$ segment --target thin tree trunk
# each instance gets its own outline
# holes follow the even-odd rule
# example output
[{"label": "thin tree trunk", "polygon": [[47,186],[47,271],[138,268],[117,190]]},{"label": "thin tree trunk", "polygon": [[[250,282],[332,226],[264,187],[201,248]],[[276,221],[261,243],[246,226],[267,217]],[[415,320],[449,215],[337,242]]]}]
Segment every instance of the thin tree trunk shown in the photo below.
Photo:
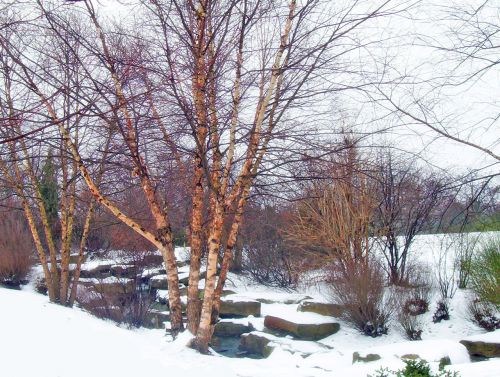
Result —
[{"label": "thin tree trunk", "polygon": [[79,248],[78,259],[75,268],[73,272],[72,282],[70,294],[68,301],[68,306],[72,307],[76,299],[79,279],[80,279],[81,269],[85,256],[84,252],[86,243],[90,229],[91,221],[93,216],[94,210],[94,201],[92,198],[89,207],[85,220],[83,231],[80,242]]},{"label": "thin tree trunk", "polygon": [[16,175],[16,180],[12,176],[2,160],[0,158],[0,169],[13,187],[21,199],[23,208],[34,242],[37,253],[42,267],[50,301],[54,302],[56,300],[56,296],[50,270],[49,270],[47,258],[39,235],[31,208],[23,189],[23,185],[18,167],[14,164],[14,168]]},{"label": "thin tree trunk", "polygon": [[[85,257],[84,251],[90,230],[91,221],[93,216],[95,204],[94,197],[91,197],[87,213],[84,224],[83,232],[80,241],[78,259],[73,274],[70,295],[68,301],[68,306],[72,307],[76,299],[78,291],[77,292],[81,271],[81,267]],[[111,141],[114,130],[114,124],[110,124],[109,132],[106,141],[103,154],[100,162],[96,185],[100,186],[104,172],[104,165],[107,159]],[[78,165],[74,165],[75,172]]]},{"label": "thin tree trunk", "polygon": [[[212,215],[208,245],[209,253],[207,263],[207,272],[202,310],[198,331],[192,345],[196,349],[203,353],[208,352],[208,347],[218,315],[217,309],[220,298],[215,301],[215,287],[217,271],[217,267],[220,245],[220,239],[225,218],[224,213],[225,208],[229,208],[231,204],[237,199],[240,193],[244,203],[252,181],[252,174],[254,166],[254,159],[258,151],[259,143],[261,139],[261,131],[266,110],[275,91],[281,77],[282,57],[287,45],[296,4],[296,0],[291,0],[289,9],[289,13],[280,42],[280,47],[275,57],[272,74],[266,94],[262,96],[257,107],[253,129],[248,148],[246,158],[239,176],[233,188],[232,194],[227,199],[225,193],[214,190],[211,194],[211,211]],[[225,270],[227,274],[228,263]]]},{"label": "thin tree trunk", "polygon": [[[66,218],[66,230],[64,238],[61,241],[61,279],[60,298],[63,305],[69,305],[69,299],[68,295],[70,279],[69,269],[71,249],[73,230],[75,209],[76,193],[76,181],[75,176],[73,176],[69,191],[69,205]],[[76,165],[73,163],[73,175],[76,173]]]},{"label": "thin tree trunk", "polygon": [[201,301],[199,297],[199,291],[198,287],[200,278],[202,247],[202,232],[203,210],[203,201],[204,197],[203,182],[204,173],[201,158],[197,157],[194,161],[197,163],[194,174],[194,186],[192,198],[192,208],[190,228],[190,266],[187,299],[187,323],[188,329],[192,334],[196,334],[199,322],[201,309]]},{"label": "thin tree trunk", "polygon": [[224,220],[222,212],[223,206],[219,199],[217,201],[208,238],[208,248],[207,269],[205,283],[204,295],[200,320],[199,327],[192,345],[196,349],[203,353],[208,353],[208,345],[212,336],[214,323],[218,318],[218,313],[214,313],[214,294],[217,275],[217,267],[220,245],[220,241]]},{"label": "thin tree trunk", "polygon": [[125,141],[131,153],[132,159],[135,165],[135,171],[138,175],[150,209],[156,225],[157,235],[156,239],[161,245],[159,249],[163,257],[167,273],[170,310],[171,332],[174,337],[183,329],[182,315],[178,277],[178,273],[174,248],[172,231],[170,222],[167,213],[161,208],[155,195],[148,171],[139,153],[137,141],[137,137],[130,113],[127,107],[127,102],[110,53],[108,47],[104,33],[98,21],[93,8],[91,4],[87,2],[85,4],[93,23],[96,28],[110,73],[113,80],[119,105],[119,111],[124,115],[126,126],[126,134]]},{"label": "thin tree trunk", "polygon": [[204,191],[203,185],[205,173],[204,158],[206,155],[206,140],[208,132],[208,114],[205,99],[205,94],[207,82],[206,61],[205,36],[206,11],[207,1],[200,1],[200,9],[196,13],[196,22],[197,30],[194,51],[195,68],[192,83],[192,89],[194,101],[196,120],[196,130],[195,134],[196,142],[196,152],[194,160],[194,169],[191,218],[190,225],[190,244],[191,248],[189,281],[188,285],[187,304],[188,328],[193,335],[197,333],[200,320],[201,304],[198,287],[200,278],[203,232],[203,213]]}]

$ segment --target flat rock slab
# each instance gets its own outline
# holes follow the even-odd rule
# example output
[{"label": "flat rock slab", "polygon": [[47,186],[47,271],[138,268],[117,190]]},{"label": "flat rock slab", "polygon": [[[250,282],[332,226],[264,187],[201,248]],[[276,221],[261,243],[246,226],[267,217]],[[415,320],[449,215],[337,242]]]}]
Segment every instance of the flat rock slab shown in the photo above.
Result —
[{"label": "flat rock slab", "polygon": [[168,289],[167,276],[168,275],[156,275],[149,279],[149,283],[150,287],[156,289],[166,290]]},{"label": "flat rock slab", "polygon": [[[79,254],[71,254],[69,260],[70,264],[77,264],[77,263],[79,259]],[[83,258],[83,262],[85,262],[87,255],[84,255]]]},{"label": "flat rock slab", "polygon": [[128,279],[124,279],[121,281],[108,281],[108,279],[103,280],[105,281],[94,283],[94,289],[98,292],[104,294],[125,294],[132,293],[135,289],[135,285],[133,280]]},{"label": "flat rock slab", "polygon": [[290,294],[286,295],[276,295],[276,297],[270,298],[263,298],[259,297],[255,298],[255,300],[265,304],[276,304],[278,303],[291,305],[294,304],[298,304],[302,302],[303,301],[312,299],[312,297],[303,295],[295,294]]},{"label": "flat rock slab", "polygon": [[324,303],[308,301],[301,302],[296,311],[303,312],[311,312],[316,313],[322,315],[335,317],[337,318],[341,316],[343,312],[343,308],[341,305]]},{"label": "flat rock slab", "polygon": [[226,300],[222,300],[220,307],[219,314],[221,318],[235,318],[253,316],[258,318],[261,314],[261,303],[257,301],[240,301]]},{"label": "flat rock slab", "polygon": [[[179,283],[181,284],[188,285],[189,281],[189,271],[187,272],[179,272]],[[205,278],[206,276],[206,271],[201,271],[199,276],[200,280]]]},{"label": "flat rock slab", "polygon": [[114,265],[110,267],[110,271],[112,276],[118,277],[135,278],[137,273],[138,269],[136,266],[130,265]]},{"label": "flat rock slab", "polygon": [[459,342],[464,345],[471,356],[478,356],[488,358],[500,357],[500,342],[475,341],[471,340],[463,340]]},{"label": "flat rock slab", "polygon": [[151,253],[146,253],[143,257],[142,261],[145,265],[150,266],[159,266],[163,265],[163,257],[161,254]]},{"label": "flat rock slab", "polygon": [[266,328],[282,333],[288,334],[300,339],[309,340],[319,340],[336,333],[340,328],[340,324],[335,322],[317,323],[297,323],[278,317],[268,315],[265,317],[264,324]]},{"label": "flat rock slab", "polygon": [[253,326],[248,323],[240,323],[228,321],[219,321],[215,326],[214,335],[220,337],[238,337],[245,333],[248,333],[254,330]]},{"label": "flat rock slab", "polygon": [[102,264],[92,268],[88,268],[82,267],[80,276],[83,278],[105,278],[111,276],[111,268],[114,264]]}]

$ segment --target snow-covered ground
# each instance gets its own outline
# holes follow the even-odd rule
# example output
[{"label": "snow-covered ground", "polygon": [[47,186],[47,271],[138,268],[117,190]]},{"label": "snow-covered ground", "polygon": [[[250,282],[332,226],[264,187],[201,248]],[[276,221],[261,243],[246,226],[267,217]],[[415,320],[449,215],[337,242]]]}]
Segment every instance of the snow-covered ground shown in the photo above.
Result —
[{"label": "snow-covered ground", "polygon": [[[390,343],[389,339],[367,339],[353,332],[333,335],[331,343],[336,345],[333,350],[317,352],[306,358],[282,349],[275,350],[268,359],[238,359],[219,356],[203,356],[185,347],[186,335],[182,336],[173,342],[167,340],[163,330],[130,330],[119,327],[109,321],[100,320],[78,309],[70,309],[49,303],[47,298],[28,289],[19,291],[0,288],[0,306],[1,310],[0,331],[0,375],[11,377],[72,377],[105,376],[136,377],[140,375],[155,376],[173,374],[186,377],[203,375],[207,377],[218,376],[264,377],[269,376],[331,376],[333,372],[338,376],[365,376],[382,366],[397,368],[403,364],[396,356],[407,353],[417,353],[430,360],[449,355],[454,365],[450,368],[461,372],[462,377],[499,376],[500,360],[496,359],[485,362],[469,364],[467,352],[458,343],[451,340],[430,340],[419,342]],[[362,341],[357,348],[362,354],[376,352],[384,356],[381,361],[367,364],[360,363],[352,364],[352,354],[343,344],[349,335],[351,348],[357,342]],[[317,351],[310,342],[302,342],[301,348],[308,346],[307,351]],[[487,336],[500,340],[500,331]],[[379,346],[364,347],[371,340]]]},{"label": "snow-covered ground", "polygon": [[[435,370],[441,358],[447,356],[453,364],[448,369],[458,371],[462,377],[500,377],[500,359],[471,363],[468,352],[458,341],[466,339],[500,342],[500,330],[489,334],[469,321],[466,308],[469,292],[458,290],[450,305],[451,320],[433,324],[431,319],[437,297],[433,298],[429,312],[421,316],[424,324],[423,341],[409,343],[395,321],[391,323],[388,335],[376,338],[366,337],[342,321],[339,332],[317,342],[293,340],[289,337],[276,339],[279,345],[267,359],[231,358],[217,355],[203,356],[186,347],[189,335],[185,333],[172,342],[162,330],[131,330],[117,326],[114,322],[98,319],[78,308],[70,309],[49,303],[47,297],[34,292],[30,285],[19,291],[0,288],[0,377],[41,377],[118,376],[123,377],[145,375],[216,376],[286,376],[290,377],[309,376],[368,376],[381,367],[397,369],[403,366],[400,356],[416,354],[428,361]],[[237,292],[226,298],[263,301],[261,318],[252,317],[229,321],[252,323],[256,330],[264,330],[264,315],[275,315],[298,322],[322,322],[326,317],[313,313],[297,312],[298,303],[307,295],[318,301],[327,301],[328,293],[323,286],[304,284],[294,293],[257,285],[247,278],[230,274],[226,288]],[[414,247],[419,249],[420,262],[427,264],[431,269],[435,267],[436,250],[441,242],[439,236],[420,236]],[[353,363],[354,351],[361,355],[378,354],[382,359],[369,363]]]}]

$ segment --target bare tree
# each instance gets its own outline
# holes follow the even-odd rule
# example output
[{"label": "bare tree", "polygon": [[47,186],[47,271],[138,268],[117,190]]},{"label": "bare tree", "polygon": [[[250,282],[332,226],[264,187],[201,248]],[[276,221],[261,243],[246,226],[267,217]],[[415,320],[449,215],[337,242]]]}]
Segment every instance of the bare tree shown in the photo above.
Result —
[{"label": "bare tree", "polygon": [[[40,113],[29,91],[17,84],[19,79],[24,80],[17,68],[26,74],[30,69],[28,65],[23,65],[20,49],[13,47],[12,43],[20,42],[19,33],[26,31],[22,25],[16,24],[14,29],[5,29],[0,37],[0,51],[1,77],[4,85],[0,101],[2,113],[3,126],[0,130],[2,136],[4,150],[0,159],[0,169],[8,184],[20,198],[43,270],[50,300],[65,305],[73,305],[93,210],[93,202],[87,208],[83,230],[79,242],[79,259],[76,267],[70,275],[70,255],[74,240],[75,211],[79,187],[77,164],[69,155],[63,138],[60,134],[49,132],[44,135],[49,147],[42,141],[28,137],[34,128],[37,132],[47,127],[41,124],[47,121]],[[49,218],[47,201],[45,197],[37,166],[44,152],[50,151],[51,143],[59,152],[52,157],[61,173],[54,176],[58,200],[52,210],[59,213],[57,218],[60,235],[54,226],[54,219]],[[79,111],[78,106],[71,103],[69,93],[60,95],[60,110],[62,115],[58,123],[60,130],[74,138],[77,146],[82,140],[80,118],[71,116]],[[56,55],[62,64],[59,78],[67,82],[78,83],[79,66],[69,61],[68,49],[61,48]],[[32,71],[27,84],[33,88],[37,88],[36,80],[45,79],[44,74],[52,68],[46,65],[39,65],[37,71]],[[101,163],[97,177],[98,181],[103,168]],[[41,222],[41,228],[37,226],[39,218]],[[52,97],[51,103],[58,102]],[[48,250],[49,260],[46,256]]]},{"label": "bare tree", "polygon": [[[28,43],[21,43],[19,50],[6,36],[0,39],[1,45],[13,61],[17,77],[46,121],[40,130],[31,128],[32,135],[44,128],[56,128],[71,158],[73,170],[80,175],[96,201],[118,219],[157,247],[162,253],[167,270],[172,334],[176,335],[183,327],[177,269],[173,244],[171,205],[161,191],[163,151],[168,151],[177,168],[191,183],[191,214],[190,229],[191,261],[188,294],[188,327],[195,336],[192,347],[206,353],[218,314],[220,299],[247,202],[256,179],[272,148],[286,150],[283,140],[297,129],[304,135],[301,122],[306,116],[296,115],[327,93],[342,91],[361,85],[362,67],[353,79],[324,80],[325,72],[354,72],[349,56],[373,42],[358,43],[357,30],[370,20],[400,11],[408,2],[368,1],[333,4],[328,1],[282,1],[238,0],[221,3],[214,0],[141,2],[140,12],[145,17],[131,27],[108,23],[92,0],[78,2],[71,10],[53,2],[37,1],[38,23],[28,25],[43,35],[49,35],[59,41],[82,71],[81,86],[63,80],[49,69],[40,70],[40,61],[68,65]],[[112,138],[113,156],[131,175],[131,181],[140,187],[154,223],[150,230],[121,210],[92,173],[89,162],[84,157],[88,149],[64,123],[69,119],[75,121],[80,115],[90,133],[99,136],[99,130],[117,130],[118,136]],[[202,253],[206,249],[207,272],[203,300],[199,302],[198,287]],[[66,93],[78,112],[67,115],[60,106],[60,93]],[[217,266],[222,259],[219,275]],[[77,17],[83,24],[73,22]],[[18,138],[29,136],[23,132]]]},{"label": "bare tree", "polygon": [[435,218],[434,214],[435,208],[443,196],[446,182],[428,173],[424,174],[423,169],[417,170],[415,161],[399,159],[390,151],[382,151],[377,163],[377,171],[375,175],[375,184],[378,197],[378,206],[375,217],[378,239],[381,244],[382,252],[386,262],[387,270],[391,283],[396,284],[404,283],[407,278],[410,249],[416,235],[423,230],[428,229]]},{"label": "bare tree", "polygon": [[[432,76],[418,70],[415,74],[405,73],[389,83],[381,81],[376,87],[374,95],[383,107],[394,113],[400,122],[413,127],[424,127],[433,132],[436,137],[443,137],[454,142],[481,152],[492,159],[493,166],[500,162],[498,126],[498,110],[495,98],[488,94],[494,89],[488,85],[496,81],[500,60],[498,49],[500,45],[498,17],[499,7],[496,2],[488,0],[476,0],[449,4],[427,3],[427,13],[432,14],[432,23],[441,26],[437,34],[428,35],[424,32],[417,36],[413,35],[413,44],[429,51],[429,55],[433,56]],[[451,98],[458,99],[454,108],[449,109],[448,103]],[[477,92],[481,92],[481,99],[473,100]]]}]

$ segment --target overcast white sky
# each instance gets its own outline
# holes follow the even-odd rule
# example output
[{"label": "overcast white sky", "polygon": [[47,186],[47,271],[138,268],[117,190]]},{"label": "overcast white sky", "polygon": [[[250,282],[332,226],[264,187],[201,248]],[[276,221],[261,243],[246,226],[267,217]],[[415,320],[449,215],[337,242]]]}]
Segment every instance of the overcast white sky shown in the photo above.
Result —
[{"label": "overcast white sky", "polygon": [[[366,31],[373,37],[374,28],[378,29],[375,33],[391,39],[373,53],[393,58],[391,63],[399,73],[406,72],[421,79],[428,79],[444,75],[454,64],[443,61],[444,55],[435,49],[421,46],[423,39],[438,44],[450,45],[453,36],[449,33],[457,24],[442,19],[447,7],[458,5],[474,6],[484,2],[484,0],[422,0],[410,14],[411,18],[393,17],[379,20],[371,29]],[[456,135],[490,148],[500,155],[500,128],[499,123],[482,122],[486,118],[496,117],[500,111],[498,96],[500,92],[500,67],[491,70],[474,84],[457,87],[449,87],[428,93],[430,87],[427,83],[412,89],[417,95],[435,106],[436,120],[444,120],[447,127]],[[498,172],[499,164],[485,153],[442,137],[437,138],[436,133],[421,125],[402,126],[389,135],[382,136],[399,148],[418,153],[436,165],[448,170],[460,171],[487,167],[488,172]],[[137,17],[136,0],[100,0],[99,5],[106,14],[120,20],[130,17]],[[385,110],[355,103],[349,101],[348,109],[359,120],[382,116]],[[394,100],[403,105],[408,104],[407,87],[403,85],[394,89]],[[393,118],[387,118],[381,123],[369,127],[386,127],[390,122],[394,125],[404,123]],[[490,21],[499,25],[500,21],[498,12],[490,12]],[[476,67],[464,65],[463,72]]]}]

